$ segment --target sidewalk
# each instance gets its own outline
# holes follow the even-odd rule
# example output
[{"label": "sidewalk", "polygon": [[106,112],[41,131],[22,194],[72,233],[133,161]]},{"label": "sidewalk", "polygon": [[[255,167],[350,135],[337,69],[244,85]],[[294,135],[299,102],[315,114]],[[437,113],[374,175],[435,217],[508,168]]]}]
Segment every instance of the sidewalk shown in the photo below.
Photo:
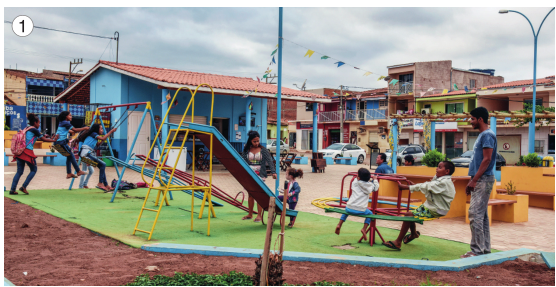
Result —
[{"label": "sidewalk", "polygon": [[[500,250],[511,250],[521,248],[527,248],[551,252],[555,252],[555,216],[553,210],[529,207],[529,221],[524,223],[509,223],[494,221],[491,227],[491,236],[492,248]],[[302,211],[339,218],[339,215],[327,213],[311,204],[312,199],[324,197],[339,197],[341,180],[348,172],[355,172],[361,167],[369,167],[362,165],[353,166],[341,165],[328,166],[325,173],[312,173],[309,165],[294,165],[293,168],[301,168],[305,173],[304,178],[298,180],[301,187],[301,192],[297,209]],[[431,236],[466,243],[470,242],[471,236],[469,225],[465,223],[464,217],[428,221],[417,229],[422,233]],[[71,180],[66,178],[65,167],[45,165],[39,164],[38,172],[28,188],[32,197],[33,190],[48,189],[68,189]],[[213,183],[233,197],[243,190],[242,185],[226,171],[220,168],[213,172]],[[4,179],[4,186],[9,190],[16,168],[14,162],[5,168]],[[140,174],[133,171],[127,170],[124,179],[130,182],[142,182]],[[399,229],[401,223],[385,221],[378,221],[378,226]],[[109,167],[107,171],[107,178],[109,182],[117,178],[115,168]],[[94,173],[89,182],[89,187],[93,189],[98,181],[98,169]],[[275,182],[270,176],[265,182],[273,191]],[[197,172],[196,176],[208,179],[208,172]],[[27,167],[25,173],[20,180],[20,186],[29,172]],[[285,178],[285,173],[281,172],[280,176],[281,186]],[[360,218],[350,217],[349,220],[363,222]],[[73,188],[78,188],[79,180],[75,179]],[[334,232],[335,226],[330,226],[330,232]],[[243,199],[240,194],[237,200]],[[391,240],[395,238],[387,238]]]}]

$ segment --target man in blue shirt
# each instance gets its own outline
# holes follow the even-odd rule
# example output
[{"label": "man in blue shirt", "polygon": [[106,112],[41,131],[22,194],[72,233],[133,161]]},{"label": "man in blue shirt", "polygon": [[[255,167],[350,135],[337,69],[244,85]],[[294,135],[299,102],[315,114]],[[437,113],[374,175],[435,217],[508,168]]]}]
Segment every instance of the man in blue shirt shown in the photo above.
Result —
[{"label": "man in blue shirt", "polygon": [[478,107],[470,112],[471,116],[471,124],[474,129],[478,129],[480,133],[473,147],[473,156],[472,156],[468,174],[471,178],[466,188],[466,193],[471,195],[469,214],[470,226],[472,234],[470,247],[471,251],[461,256],[463,258],[491,253],[491,250],[488,211],[488,202],[495,180],[494,169],[496,162],[497,139],[495,134],[488,126],[488,118],[489,114],[487,109],[483,107]]},{"label": "man in blue shirt", "polygon": [[387,158],[386,154],[382,153],[380,153],[377,157],[376,162],[378,166],[378,167],[375,171],[375,173],[390,174],[394,173],[393,169],[387,164]]}]

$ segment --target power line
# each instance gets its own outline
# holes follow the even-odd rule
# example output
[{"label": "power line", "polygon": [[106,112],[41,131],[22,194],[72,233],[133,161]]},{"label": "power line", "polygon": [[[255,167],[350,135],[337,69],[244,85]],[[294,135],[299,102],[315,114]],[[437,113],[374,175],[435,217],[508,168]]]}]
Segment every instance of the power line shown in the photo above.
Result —
[{"label": "power line", "polygon": [[[75,32],[61,30],[43,27],[37,26],[32,27],[34,28],[41,29],[59,32],[68,33],[78,35],[93,37],[99,38],[103,38],[108,39],[115,40],[115,38],[102,36],[87,34]],[[12,22],[8,21],[3,21],[7,24],[12,24]]]}]

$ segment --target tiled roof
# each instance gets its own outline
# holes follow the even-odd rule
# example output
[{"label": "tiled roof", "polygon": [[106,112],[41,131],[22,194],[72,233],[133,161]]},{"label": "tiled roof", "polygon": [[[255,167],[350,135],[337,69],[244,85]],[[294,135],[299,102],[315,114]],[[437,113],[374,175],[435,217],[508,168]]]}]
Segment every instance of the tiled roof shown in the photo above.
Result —
[{"label": "tiled roof", "polygon": [[[257,93],[276,94],[278,86],[261,82],[260,84],[251,78],[220,75],[169,69],[152,67],[105,61],[100,61],[99,63],[137,75],[158,81],[173,84],[195,86],[204,83],[210,84],[212,88],[236,91],[243,94],[245,91],[254,90],[258,86]],[[327,97],[303,91],[282,87],[282,95],[289,96],[293,96],[309,98],[313,97],[321,99],[326,99]]]},{"label": "tiled roof", "polygon": [[437,94],[425,95],[420,98],[438,97],[451,96],[458,95],[475,94],[476,92],[476,90],[475,89],[468,92],[467,92],[464,90],[453,91],[445,94]]},{"label": "tiled roof", "polygon": [[[533,80],[532,79],[528,80],[522,80],[503,83],[482,87],[487,89],[500,88],[506,88],[513,87],[528,86],[533,85]],[[549,84],[553,81],[552,80],[545,78],[539,78],[541,79],[537,79],[537,85],[542,84]]]},{"label": "tiled roof", "polygon": [[550,76],[546,77],[546,79],[555,79],[555,75]]}]

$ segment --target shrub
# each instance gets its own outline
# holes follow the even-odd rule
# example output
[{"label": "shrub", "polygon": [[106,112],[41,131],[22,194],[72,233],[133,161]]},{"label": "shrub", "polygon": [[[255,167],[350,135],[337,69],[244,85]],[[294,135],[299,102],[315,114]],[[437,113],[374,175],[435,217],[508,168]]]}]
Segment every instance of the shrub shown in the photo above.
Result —
[{"label": "shrub", "polygon": [[423,164],[428,167],[437,167],[439,163],[445,160],[447,160],[446,155],[440,152],[435,149],[429,151],[423,156],[422,161]]},{"label": "shrub", "polygon": [[512,195],[515,194],[516,190],[517,190],[517,186],[510,180],[506,185],[506,190],[508,195]]},{"label": "shrub", "polygon": [[535,153],[530,153],[524,157],[524,162],[526,166],[531,167],[539,167],[541,164],[542,163],[542,159]]},{"label": "shrub", "polygon": [[229,274],[210,275],[210,274],[205,275],[193,273],[184,274],[176,271],[173,277],[161,275],[154,275],[151,279],[148,274],[144,274],[137,276],[133,282],[125,284],[128,286],[252,286],[253,284],[251,277],[240,272],[231,271]]},{"label": "shrub", "polygon": [[519,166],[523,166],[525,165],[524,161],[524,157],[522,156],[520,156],[518,162],[514,165]]}]

